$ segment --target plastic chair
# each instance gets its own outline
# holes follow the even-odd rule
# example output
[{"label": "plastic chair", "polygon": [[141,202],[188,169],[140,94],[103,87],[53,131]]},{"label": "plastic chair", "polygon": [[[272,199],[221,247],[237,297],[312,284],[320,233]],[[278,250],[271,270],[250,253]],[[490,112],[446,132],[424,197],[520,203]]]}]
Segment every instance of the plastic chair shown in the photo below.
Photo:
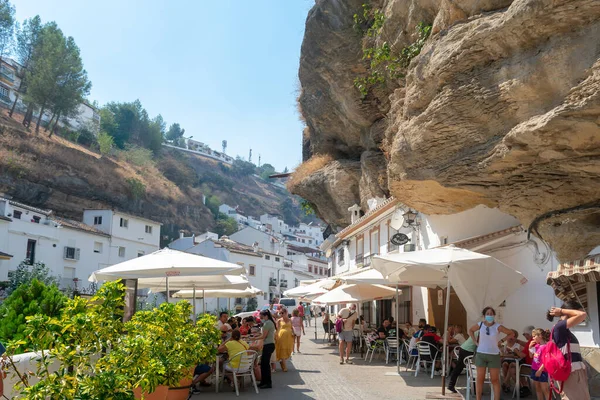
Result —
[{"label": "plastic chair", "polygon": [[386,355],[386,363],[387,365],[391,357],[390,356],[396,355],[396,357],[400,357],[400,353],[401,353],[399,346],[398,340],[395,337],[391,338],[387,338],[384,342],[384,347]]},{"label": "plastic chair", "polygon": [[520,364],[518,373],[519,377],[519,382],[516,382],[514,387],[513,392],[512,398],[515,398],[517,389],[519,388],[520,390],[520,378],[526,378],[527,380],[530,392],[533,393],[532,383],[531,381],[531,377],[529,373],[522,373],[521,370],[525,367],[529,368],[529,372],[531,369],[531,365],[527,364]]},{"label": "plastic chair", "polygon": [[[402,341],[404,345],[404,350],[406,353],[406,361],[407,363],[405,371],[408,371],[411,365],[413,369],[418,356],[416,355],[412,355],[411,352],[410,345],[410,341],[406,339]],[[412,360],[412,364],[411,363]]]},{"label": "plastic chair", "polygon": [[[239,397],[238,378],[241,377],[243,382],[244,377],[249,376],[251,377],[257,395],[259,392],[256,379],[254,372],[254,368],[258,353],[253,350],[247,350],[238,353],[225,363],[223,371],[224,371],[221,383],[222,384],[225,378],[225,374],[228,372],[233,375],[234,384],[237,396]],[[231,367],[231,361],[237,358],[239,359],[239,363],[238,367],[234,368]]]},{"label": "plastic chair", "polygon": [[361,343],[361,339],[360,332],[358,329],[353,329],[353,337],[352,352],[355,353],[360,352]]},{"label": "plastic chair", "polygon": [[335,329],[333,325],[328,323],[323,323],[324,334],[323,339],[323,343],[327,337],[328,341],[331,341],[333,330]]},{"label": "plastic chair", "polygon": [[375,352],[385,353],[384,342],[383,340],[369,340],[368,335],[365,335],[364,338],[366,345],[367,351],[365,356],[365,360],[367,360],[369,352],[371,352],[371,357],[369,361],[370,362],[372,362],[372,359]]},{"label": "plastic chair", "polygon": [[417,343],[417,347],[418,355],[417,364],[415,372],[415,377],[417,376],[419,371],[422,364],[425,366],[425,370],[427,371],[427,364],[431,364],[431,378],[432,380],[434,375],[435,369],[435,362],[440,359],[441,351],[439,350],[433,345],[430,343],[421,341]]},{"label": "plastic chair", "polygon": [[[466,399],[470,400],[471,390],[475,393],[475,388],[477,376],[477,368],[473,361],[473,356],[469,356],[464,359],[464,361],[467,371],[467,388]],[[484,385],[489,383],[491,392],[491,400],[494,400],[494,393],[490,377],[488,371],[485,378]]]}]

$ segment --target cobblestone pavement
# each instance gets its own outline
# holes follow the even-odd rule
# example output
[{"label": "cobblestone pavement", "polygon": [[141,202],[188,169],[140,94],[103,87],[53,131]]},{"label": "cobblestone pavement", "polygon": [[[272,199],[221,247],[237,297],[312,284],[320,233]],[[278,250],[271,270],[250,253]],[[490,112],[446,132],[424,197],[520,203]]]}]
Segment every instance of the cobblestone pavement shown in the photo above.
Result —
[{"label": "cobblestone pavement", "polygon": [[[414,378],[414,372],[405,372],[401,367],[401,376],[386,376],[386,373],[393,373],[397,370],[395,363],[386,365],[383,355],[376,355],[371,363],[360,360],[360,354],[354,354],[350,357],[355,363],[351,365],[340,365],[337,347],[322,342],[322,330],[319,325],[319,339],[314,341],[314,327],[306,330],[307,335],[302,338],[301,354],[294,354],[288,366],[288,372],[284,373],[279,369],[273,376],[273,388],[260,390],[260,395],[256,395],[252,386],[248,384],[240,391],[240,398],[300,400],[311,399],[330,400],[407,399],[424,399],[428,392],[440,392],[441,378],[436,376],[432,379],[424,373]],[[224,386],[221,393],[214,393],[214,387],[206,388],[205,392],[192,396],[191,400],[208,399],[231,399],[236,398],[234,390]]]}]

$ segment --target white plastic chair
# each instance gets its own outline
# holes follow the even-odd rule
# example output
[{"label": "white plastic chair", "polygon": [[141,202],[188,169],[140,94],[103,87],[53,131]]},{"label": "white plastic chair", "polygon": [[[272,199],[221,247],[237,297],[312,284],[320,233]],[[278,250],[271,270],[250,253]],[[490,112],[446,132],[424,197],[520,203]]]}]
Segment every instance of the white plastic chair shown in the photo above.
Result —
[{"label": "white plastic chair", "polygon": [[400,350],[398,341],[395,337],[393,338],[386,338],[384,344],[384,348],[386,356],[386,364],[388,364],[390,359],[392,355],[396,354],[396,357],[400,357]]},{"label": "white plastic chair", "polygon": [[421,341],[417,343],[417,349],[418,353],[417,364],[415,372],[415,377],[417,376],[422,364],[424,365],[426,372],[427,370],[427,364],[431,364],[431,378],[432,380],[434,375],[435,369],[435,362],[440,359],[441,352],[433,345],[430,343]]},{"label": "white plastic chair", "polygon": [[[473,361],[473,356],[469,356],[464,359],[464,361],[467,371],[467,386],[466,399],[470,400],[471,390],[475,393],[475,388],[477,377],[477,368]],[[491,395],[491,400],[494,400],[494,392],[488,370],[484,382],[484,387],[486,383],[490,385]]]},{"label": "white plastic chair", "polygon": [[[220,384],[222,384],[225,378],[225,373],[228,372],[233,375],[234,384],[236,392],[236,396],[239,396],[238,378],[242,377],[242,382],[245,376],[250,376],[256,392],[258,394],[259,392],[256,379],[254,372],[254,368],[258,353],[253,350],[247,350],[238,353],[225,363],[223,377]],[[239,359],[239,363],[238,367],[234,368],[231,367],[231,361],[237,358]]]},{"label": "white plastic chair", "polygon": [[417,355],[413,355],[411,354],[410,341],[404,338],[403,342],[404,346],[404,350],[406,351],[407,359],[407,363],[405,371],[408,371],[410,367],[414,368],[415,364],[416,361],[418,357]]},{"label": "white plastic chair", "polygon": [[369,340],[368,335],[365,335],[364,338],[366,345],[367,351],[365,357],[365,362],[367,359],[370,351],[371,357],[369,361],[370,362],[372,362],[372,359],[375,352],[384,353],[385,353],[384,342],[383,340],[372,340],[374,341]]},{"label": "white plastic chair", "polygon": [[519,382],[516,382],[514,387],[513,392],[512,398],[515,398],[517,389],[518,387],[520,390],[520,378],[526,378],[527,380],[530,392],[534,393],[533,392],[531,378],[530,374],[526,373],[522,373],[521,370],[525,367],[531,368],[531,365],[527,364],[519,364],[519,369],[518,373],[519,377]]}]

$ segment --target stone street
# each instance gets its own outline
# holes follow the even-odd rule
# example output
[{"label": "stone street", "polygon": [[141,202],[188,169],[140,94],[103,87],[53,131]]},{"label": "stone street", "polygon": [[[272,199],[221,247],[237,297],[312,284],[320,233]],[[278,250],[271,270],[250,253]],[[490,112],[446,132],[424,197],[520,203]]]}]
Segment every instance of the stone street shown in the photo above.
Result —
[{"label": "stone street", "polygon": [[[359,354],[352,355],[353,365],[340,365],[337,348],[322,342],[322,329],[319,325],[319,339],[314,341],[314,328],[306,328],[307,335],[303,337],[301,348],[302,353],[294,355],[286,373],[282,372],[278,364],[278,370],[273,376],[273,389],[260,390],[260,399],[271,399],[302,400],[306,399],[333,400],[343,399],[348,400],[384,399],[388,398],[399,399],[425,399],[427,393],[441,393],[441,379],[438,375],[432,379],[425,372],[414,378],[414,371],[404,372],[404,367],[401,368],[401,376],[386,376],[386,373],[393,373],[397,370],[395,363],[385,364],[385,356],[376,354],[371,363],[361,360]],[[203,398],[220,399],[236,399],[235,391],[224,385],[222,392],[215,394],[214,387],[205,389],[203,393],[192,396],[192,400]],[[250,398],[257,396],[251,386],[247,384],[240,392],[240,397]],[[460,378],[459,385],[464,384],[464,377]]]}]

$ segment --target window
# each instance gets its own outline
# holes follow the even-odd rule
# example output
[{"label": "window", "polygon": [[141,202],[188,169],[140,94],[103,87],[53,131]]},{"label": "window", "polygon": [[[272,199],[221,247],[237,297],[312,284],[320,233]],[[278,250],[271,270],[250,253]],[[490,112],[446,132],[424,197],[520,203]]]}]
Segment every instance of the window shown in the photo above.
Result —
[{"label": "window", "polygon": [[128,219],[122,218],[120,218],[120,227],[127,228],[128,228]]},{"label": "window", "polygon": [[278,262],[280,262],[280,257],[275,257],[275,261]]},{"label": "window", "polygon": [[5,87],[0,85],[0,98],[9,98],[9,90]]},{"label": "window", "polygon": [[269,255],[265,255],[265,260],[270,260],[270,256]]},{"label": "window", "polygon": [[364,253],[364,238],[362,237],[360,237],[356,239],[356,252],[357,258],[362,257],[362,256]]},{"label": "window", "polygon": [[96,253],[101,254],[103,249],[103,243],[101,242],[94,242],[94,253]]},{"label": "window", "polygon": [[448,243],[448,236],[444,236],[440,237],[440,245],[447,245]]},{"label": "window", "polygon": [[33,265],[35,261],[36,240],[29,239],[27,243],[26,256],[26,260],[28,264]]},{"label": "window", "polygon": [[322,275],[323,275],[323,268],[321,267],[319,267],[319,274]]},{"label": "window", "polygon": [[311,273],[313,272],[313,266],[309,264],[308,267],[308,272]]},{"label": "window", "polygon": [[119,246],[118,249],[118,256],[123,258],[124,257],[125,257],[126,252],[126,248],[121,246]]},{"label": "window", "polygon": [[379,254],[379,229],[377,229],[371,233],[370,249],[370,253],[371,255],[375,255]]},{"label": "window", "polygon": [[343,265],[344,263],[344,248],[340,248],[339,250],[338,248],[337,255],[338,265]]},{"label": "window", "polygon": [[64,246],[64,251],[63,258],[69,260],[79,260],[80,256],[80,249],[72,247]]},{"label": "window", "polygon": [[145,228],[145,233],[148,234],[152,234],[152,226],[148,225],[146,225]]},{"label": "window", "polygon": [[21,219],[22,213],[21,211],[15,210],[13,213],[13,217],[16,219]]},{"label": "window", "polygon": [[255,265],[249,265],[249,275],[251,276],[255,276]]},{"label": "window", "polygon": [[34,216],[33,215],[32,222],[37,223],[39,224],[41,219],[42,218],[38,216]]},{"label": "window", "polygon": [[309,240],[309,244],[312,244],[312,240]]},{"label": "window", "polygon": [[137,257],[141,257],[145,255],[145,251],[139,250],[138,249],[137,256]]},{"label": "window", "polygon": [[102,216],[95,216],[94,219],[94,225],[102,225]]}]

